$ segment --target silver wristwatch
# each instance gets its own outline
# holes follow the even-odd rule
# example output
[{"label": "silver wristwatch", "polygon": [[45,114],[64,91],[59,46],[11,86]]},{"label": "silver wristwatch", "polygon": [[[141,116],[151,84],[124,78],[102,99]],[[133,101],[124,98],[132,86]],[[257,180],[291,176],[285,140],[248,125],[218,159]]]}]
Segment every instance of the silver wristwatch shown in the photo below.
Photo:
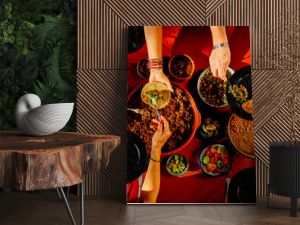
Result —
[{"label": "silver wristwatch", "polygon": [[226,47],[229,48],[229,44],[227,43],[220,43],[215,45],[214,45],[212,49],[214,50],[214,49]]}]

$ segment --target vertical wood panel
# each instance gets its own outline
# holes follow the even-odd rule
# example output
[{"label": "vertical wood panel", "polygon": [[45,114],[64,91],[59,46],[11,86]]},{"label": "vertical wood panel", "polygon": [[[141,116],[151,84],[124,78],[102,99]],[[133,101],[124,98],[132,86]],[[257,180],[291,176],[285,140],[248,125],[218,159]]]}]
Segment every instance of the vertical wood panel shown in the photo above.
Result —
[{"label": "vertical wood panel", "polygon": [[256,192],[258,196],[266,196],[267,192],[265,187],[267,187],[269,181],[269,177],[268,168],[259,158],[257,158],[256,163]]},{"label": "vertical wood panel", "polygon": [[78,3],[78,56],[77,54],[78,69],[127,69],[127,61],[125,60],[127,56],[127,49],[126,32],[127,25],[105,4],[103,0],[79,0]]}]

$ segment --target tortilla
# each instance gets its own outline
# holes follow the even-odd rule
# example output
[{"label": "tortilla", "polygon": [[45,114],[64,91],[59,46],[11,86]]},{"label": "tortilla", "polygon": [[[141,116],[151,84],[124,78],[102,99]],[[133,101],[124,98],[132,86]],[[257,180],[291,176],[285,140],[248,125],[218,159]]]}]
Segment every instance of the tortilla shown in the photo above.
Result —
[{"label": "tortilla", "polygon": [[157,96],[157,100],[156,105],[157,109],[161,109],[168,105],[168,104],[170,101],[171,97],[171,93],[166,85],[162,83],[158,82],[148,82],[143,88],[141,92],[141,98],[143,102],[154,108],[155,108],[155,105],[152,104],[150,100],[149,95],[153,95]]},{"label": "tortilla", "polygon": [[242,109],[246,112],[250,114],[254,113],[253,112],[253,100],[251,99],[247,101],[242,104]]}]

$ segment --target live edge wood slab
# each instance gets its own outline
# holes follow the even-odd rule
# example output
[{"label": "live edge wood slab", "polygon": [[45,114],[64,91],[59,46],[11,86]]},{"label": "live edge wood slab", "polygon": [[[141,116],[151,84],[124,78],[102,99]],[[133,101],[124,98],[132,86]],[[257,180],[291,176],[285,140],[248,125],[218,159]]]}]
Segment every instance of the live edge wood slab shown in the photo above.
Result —
[{"label": "live edge wood slab", "polygon": [[53,188],[71,186],[82,182],[83,175],[104,169],[108,164],[111,151],[120,144],[120,137],[109,135],[101,136],[67,132],[58,132],[49,136],[37,137],[28,136],[18,132],[0,132],[0,187],[9,187],[18,190],[26,190],[49,189]]}]

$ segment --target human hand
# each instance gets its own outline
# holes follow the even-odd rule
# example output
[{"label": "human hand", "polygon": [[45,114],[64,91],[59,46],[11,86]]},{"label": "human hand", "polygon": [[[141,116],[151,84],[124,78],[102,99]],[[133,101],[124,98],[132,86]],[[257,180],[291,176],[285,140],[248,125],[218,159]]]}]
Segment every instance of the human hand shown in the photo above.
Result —
[{"label": "human hand", "polygon": [[153,82],[155,81],[160,82],[166,85],[171,92],[173,92],[173,89],[169,79],[168,78],[163,72],[162,70],[151,70],[150,73],[149,82]]},{"label": "human hand", "polygon": [[153,129],[156,129],[156,131],[153,136],[152,139],[152,149],[161,149],[170,137],[172,133],[171,132],[169,126],[169,122],[162,116],[161,115],[161,120],[159,121],[155,119],[152,120],[153,124],[149,126]]},{"label": "human hand", "polygon": [[230,49],[227,47],[222,47],[214,49],[212,51],[209,59],[211,71],[214,77],[220,78],[225,81],[227,81],[226,72],[229,65],[231,56]]}]

